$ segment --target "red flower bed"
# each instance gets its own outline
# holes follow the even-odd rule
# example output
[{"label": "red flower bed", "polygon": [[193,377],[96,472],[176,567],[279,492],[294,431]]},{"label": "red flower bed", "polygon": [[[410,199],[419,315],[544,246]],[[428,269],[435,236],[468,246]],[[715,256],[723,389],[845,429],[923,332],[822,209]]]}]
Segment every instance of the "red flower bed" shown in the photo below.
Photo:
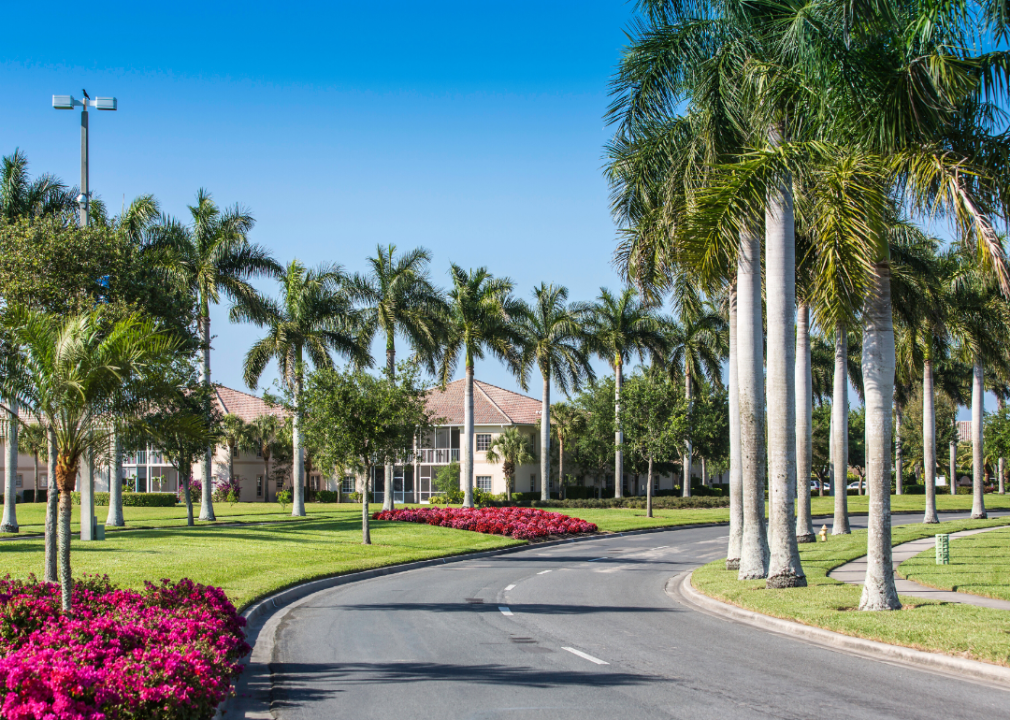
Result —
[{"label": "red flower bed", "polygon": [[597,531],[596,525],[577,518],[533,508],[504,507],[488,508],[438,508],[405,509],[373,513],[373,519],[420,523],[490,534],[510,536],[517,539],[530,539],[554,535],[588,533]]},{"label": "red flower bed", "polygon": [[0,578],[0,716],[6,720],[147,720],[210,719],[242,668],[237,661],[250,650],[244,639],[244,620],[219,588],[207,587],[188,580],[150,584],[141,592],[114,588],[105,577],[74,582],[72,613],[63,614],[60,609],[60,592],[57,585]]}]

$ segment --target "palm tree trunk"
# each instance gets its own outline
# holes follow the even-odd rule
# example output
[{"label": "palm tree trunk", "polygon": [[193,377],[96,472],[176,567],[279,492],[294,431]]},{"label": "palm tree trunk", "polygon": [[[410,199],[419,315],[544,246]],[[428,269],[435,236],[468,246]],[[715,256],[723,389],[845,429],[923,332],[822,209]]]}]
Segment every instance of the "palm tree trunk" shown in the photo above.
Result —
[{"label": "palm tree trunk", "polygon": [[550,501],[550,447],[551,443],[550,422],[550,370],[544,373],[543,380],[540,438],[541,442],[540,473],[542,480],[541,500],[545,502]]},{"label": "palm tree trunk", "polygon": [[263,494],[264,498],[263,502],[269,502],[269,488],[270,484],[269,465],[269,453],[262,453],[264,461],[264,477]]},{"label": "palm tree trunk", "polygon": [[797,306],[795,379],[796,395],[796,468],[797,478],[796,489],[797,497],[796,538],[798,543],[808,543],[815,542],[816,538],[812,524],[810,482],[812,467],[812,367],[809,328],[809,307],[805,302]]},{"label": "palm tree trunk", "polygon": [[903,495],[903,456],[901,440],[902,407],[896,403],[894,407],[895,423],[895,487],[897,495]]},{"label": "palm tree trunk", "polygon": [[877,262],[864,308],[862,362],[866,420],[866,466],[868,501],[867,569],[860,605],[861,610],[893,610],[901,607],[895,588],[892,549],[890,495],[891,415],[895,367],[895,357],[890,287],[890,268],[885,249],[883,259]]},{"label": "palm tree trunk", "polygon": [[832,535],[850,534],[847,500],[848,427],[847,332],[844,326],[840,324],[835,328],[835,363],[833,381],[832,416],[832,430],[831,439],[832,445],[834,508]]},{"label": "palm tree trunk", "polygon": [[55,432],[50,428],[47,432],[48,450],[47,469],[48,483],[45,528],[45,558],[44,577],[46,582],[55,583],[59,581],[58,570],[58,543],[57,536],[59,491],[58,490],[56,473],[57,465],[57,446]]},{"label": "palm tree trunk", "polygon": [[739,570],[744,521],[743,514],[743,493],[741,469],[741,447],[738,369],[738,326],[737,287],[735,281],[730,288],[729,307],[729,338],[728,383],[730,457],[729,478],[730,511],[729,538],[726,565],[726,570]]},{"label": "palm tree trunk", "polygon": [[653,456],[650,454],[648,461],[646,496],[647,506],[647,517],[652,518],[653,514],[652,500],[653,494]]},{"label": "palm tree trunk", "polygon": [[70,611],[71,607],[72,584],[70,559],[71,541],[70,527],[72,510],[72,493],[76,484],[77,464],[57,463],[57,486],[59,490],[58,525],[58,542],[59,578],[61,589],[62,609],[66,612]]},{"label": "palm tree trunk", "polygon": [[934,524],[939,522],[936,511],[935,484],[936,464],[935,417],[933,365],[931,359],[925,359],[923,370],[923,387],[922,391],[923,407],[923,426],[922,430],[925,497],[925,510],[923,524]]},{"label": "palm tree trunk", "polygon": [[565,494],[565,483],[563,469],[564,442],[560,430],[559,432],[559,488],[562,494],[562,499],[566,499]]},{"label": "palm tree trunk", "polygon": [[1000,457],[998,461],[998,494],[1002,495],[1005,494],[1004,469],[1004,458]]},{"label": "palm tree trunk", "polygon": [[182,476],[185,483],[184,488],[184,500],[187,512],[187,526],[191,527],[194,526],[194,520],[193,505],[191,489],[191,480],[192,474],[191,470],[192,462],[187,464],[183,462],[182,467],[190,468],[184,473],[181,471],[178,473]]},{"label": "palm tree trunk", "polygon": [[365,545],[371,545],[370,534],[369,499],[370,489],[369,485],[372,474],[372,464],[366,464],[365,476],[362,489],[362,543]]},{"label": "palm tree trunk", "polygon": [[34,467],[33,485],[34,491],[33,498],[33,502],[38,502],[39,498],[39,457],[37,452],[33,453]]},{"label": "palm tree trunk", "polygon": [[[395,509],[395,482],[394,478],[395,472],[395,466],[391,463],[387,463],[384,467],[384,484],[383,507],[384,511],[391,511]],[[386,373],[391,383],[395,383],[395,342],[393,333],[387,333],[386,362]]]},{"label": "palm tree trunk", "polygon": [[3,518],[0,524],[0,532],[7,533],[19,533],[19,528],[16,515],[16,486],[18,463],[18,431],[17,416],[18,408],[16,400],[9,400],[10,411],[7,418],[7,430],[5,442],[4,495]]},{"label": "palm tree trunk", "polygon": [[987,514],[984,504],[983,429],[984,407],[984,371],[980,360],[976,358],[973,370],[972,407],[972,442],[973,464],[973,490],[972,519],[987,519]]},{"label": "palm tree trunk", "polygon": [[474,464],[474,417],[473,392],[474,372],[473,367],[468,361],[465,370],[464,426],[465,444],[463,455],[463,463],[464,507],[470,508],[474,506],[473,500]]},{"label": "palm tree trunk", "polygon": [[623,498],[623,428],[621,414],[621,393],[623,377],[622,359],[619,352],[615,358],[615,480],[615,498]]},{"label": "palm tree trunk", "polygon": [[[950,495],[956,495],[956,472],[957,450],[957,441],[955,440],[949,443],[949,473],[950,477],[948,485]],[[954,432],[957,433],[956,420],[955,422]]]},{"label": "palm tree trunk", "polygon": [[701,483],[703,487],[708,487],[707,462],[705,457],[701,456],[700,460],[701,466]]},{"label": "palm tree trunk", "polygon": [[[691,497],[692,468],[693,462],[693,446],[690,435],[691,431],[690,424],[690,420],[688,420],[688,431],[685,441],[685,451],[682,460],[683,472],[682,497]],[[692,404],[692,384],[690,371],[685,360],[685,394],[686,406],[688,413],[690,413]]]},{"label": "palm tree trunk", "polygon": [[741,233],[738,260],[737,298],[738,308],[737,366],[739,393],[741,477],[742,481],[743,529],[738,576],[740,580],[765,578],[768,572],[769,551],[765,521],[765,432],[764,383],[761,288],[760,237],[750,231]]},{"label": "palm tree trunk", "polygon": [[112,448],[112,457],[110,467],[109,508],[107,516],[106,525],[112,527],[125,527],[125,522],[123,510],[122,485],[122,447],[121,436],[118,431],[114,431],[111,442]]},{"label": "palm tree trunk", "polygon": [[302,517],[306,515],[304,499],[305,489],[305,471],[301,417],[302,409],[301,405],[302,395],[302,366],[301,347],[297,351],[293,398],[294,408],[292,420],[293,464],[293,492],[292,517]]},{"label": "palm tree trunk", "polygon": [[[202,478],[201,508],[199,519],[205,521],[215,521],[216,517],[214,512],[212,495],[213,491],[212,458],[213,448],[208,447],[204,453],[201,470]],[[202,332],[202,364],[201,369],[203,382],[209,389],[211,382],[210,343],[211,339],[210,332],[210,320],[209,315],[203,315],[199,320]]]},{"label": "palm tree trunk", "polygon": [[807,584],[798,552],[795,509],[797,476],[796,459],[795,324],[795,246],[793,204],[791,178],[787,175],[774,187],[769,189],[766,210],[766,226],[767,388],[767,407],[775,410],[768,415],[770,561],[766,586],[770,588],[803,587]]}]

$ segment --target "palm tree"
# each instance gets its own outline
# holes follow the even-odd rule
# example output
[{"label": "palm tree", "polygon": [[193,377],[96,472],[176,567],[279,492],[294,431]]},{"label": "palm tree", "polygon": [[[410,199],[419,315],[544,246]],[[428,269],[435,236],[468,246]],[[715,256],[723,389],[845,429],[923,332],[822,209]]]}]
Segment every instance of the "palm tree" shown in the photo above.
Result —
[{"label": "palm tree", "polygon": [[494,278],[484,267],[467,271],[452,263],[450,271],[453,285],[449,292],[446,322],[446,344],[440,363],[441,382],[444,386],[451,377],[462,354],[464,360],[465,374],[463,479],[465,507],[473,507],[474,433],[473,395],[474,363],[488,352],[503,362],[521,379],[521,353],[522,341],[516,321],[523,315],[523,307],[511,296],[512,282],[506,278]]},{"label": "palm tree", "polygon": [[335,352],[361,366],[368,366],[372,363],[360,314],[354,310],[343,286],[346,276],[341,268],[334,266],[323,266],[316,270],[308,270],[295,259],[280,277],[281,295],[279,302],[258,296],[242,298],[231,307],[231,321],[248,321],[268,331],[247,353],[244,366],[244,380],[254,390],[267,365],[273,360],[277,361],[282,379],[291,393],[293,404],[292,422],[293,486],[292,515],[298,517],[304,516],[304,464],[302,426],[302,391],[307,359],[318,368],[331,368],[333,364],[330,353]]},{"label": "palm tree", "polygon": [[34,499],[38,503],[39,489],[39,465],[40,457],[47,457],[48,451],[48,438],[44,427],[38,423],[26,423],[20,429],[19,445],[21,449],[32,456],[34,464],[34,474],[33,485],[35,494]]},{"label": "palm tree", "polygon": [[73,218],[77,212],[76,195],[76,188],[68,188],[57,178],[48,174],[40,176],[33,181],[29,179],[27,157],[17,148],[12,155],[4,156],[0,164],[0,222],[13,223],[20,219],[32,219],[40,217],[62,217]]},{"label": "palm tree", "polygon": [[987,515],[984,504],[983,432],[985,377],[986,368],[1005,375],[1007,370],[1005,350],[1010,339],[1007,332],[1008,315],[994,278],[983,274],[961,253],[957,254],[958,266],[951,281],[951,300],[954,308],[949,321],[950,331],[957,341],[961,361],[972,366],[973,379],[971,396],[972,418],[972,442],[973,494],[972,519],[985,519]]},{"label": "palm tree", "polygon": [[[431,258],[429,251],[420,247],[396,258],[396,246],[391,244],[385,248],[377,247],[375,257],[367,259],[372,268],[367,276],[356,275],[349,284],[349,290],[355,299],[366,304],[365,321],[368,326],[383,333],[386,345],[386,373],[391,380],[395,380],[396,364],[395,336],[400,335],[406,338],[413,348],[414,355],[434,373],[441,346],[446,308],[442,292],[432,284],[427,271]],[[385,486],[383,508],[388,511],[394,509],[393,465],[386,465],[384,469]]]},{"label": "palm tree", "polygon": [[[702,300],[697,291],[678,278],[678,285],[684,289],[676,295],[680,314],[679,322],[671,319],[664,327],[668,352],[665,361],[672,374],[682,373],[685,389],[686,406],[689,414],[695,391],[705,379],[721,388],[722,362],[728,351],[726,322],[709,300]],[[691,470],[693,462],[693,446],[689,431],[685,441],[685,451],[682,462],[683,470],[682,495],[689,498],[691,491]]]},{"label": "palm tree", "polygon": [[559,453],[559,481],[564,493],[564,455],[566,442],[570,440],[578,430],[582,417],[577,408],[567,403],[556,403],[552,406],[550,419],[552,427],[552,433],[558,439]]},{"label": "palm tree", "polygon": [[[189,228],[175,221],[165,221],[149,250],[162,253],[161,262],[163,268],[173,280],[189,291],[197,308],[197,322],[202,345],[202,380],[209,389],[211,382],[210,350],[212,337],[210,333],[210,306],[219,302],[222,294],[236,302],[252,300],[256,293],[248,281],[251,277],[277,275],[281,270],[265,249],[249,242],[247,236],[254,223],[252,215],[238,206],[222,211],[205,189],[199,189],[195,205],[189,206],[192,222]],[[215,520],[212,498],[212,448],[207,448],[202,463],[203,487],[200,520]]]},{"label": "palm tree", "polygon": [[533,447],[530,437],[520,432],[517,427],[511,426],[493,439],[486,452],[486,460],[490,463],[502,462],[506,485],[507,498],[511,500],[517,466],[535,462],[536,458],[533,451]]},{"label": "palm tree", "polygon": [[540,458],[541,498],[544,502],[550,499],[550,440],[551,416],[550,395],[552,379],[565,395],[578,390],[585,379],[592,380],[595,376],[586,351],[586,334],[585,327],[591,308],[583,303],[567,303],[568,289],[562,286],[542,284],[533,290],[534,302],[525,306],[517,321],[523,349],[523,376],[533,362],[539,367],[543,382],[541,419],[540,423],[541,445]]},{"label": "palm tree", "polygon": [[269,502],[270,463],[280,428],[281,422],[278,416],[267,413],[256,418],[250,423],[248,428],[250,445],[257,451],[264,463],[263,486],[263,502]]},{"label": "palm tree", "polygon": [[237,455],[240,451],[248,449],[252,446],[250,438],[250,427],[242,418],[234,414],[226,414],[222,420],[222,436],[228,448],[228,464],[229,480],[234,479],[234,462]]},{"label": "palm tree", "polygon": [[4,395],[17,398],[56,437],[56,486],[59,491],[58,553],[63,610],[69,611],[71,605],[70,524],[72,504],[71,498],[82,456],[104,458],[108,453],[112,424],[108,421],[122,413],[136,412],[149,384],[154,384],[162,368],[173,359],[180,345],[177,340],[158,331],[152,321],[130,315],[111,324],[105,322],[100,310],[63,318],[23,308],[13,308],[9,315],[10,337],[16,353],[3,374]]},{"label": "palm tree", "polygon": [[635,289],[628,287],[616,295],[603,287],[589,319],[587,329],[590,347],[597,356],[609,363],[615,374],[615,497],[623,497],[623,430],[621,420],[621,390],[623,378],[623,365],[636,353],[643,362],[647,353],[658,359],[662,357],[667,347],[661,322],[651,307],[643,302]]}]

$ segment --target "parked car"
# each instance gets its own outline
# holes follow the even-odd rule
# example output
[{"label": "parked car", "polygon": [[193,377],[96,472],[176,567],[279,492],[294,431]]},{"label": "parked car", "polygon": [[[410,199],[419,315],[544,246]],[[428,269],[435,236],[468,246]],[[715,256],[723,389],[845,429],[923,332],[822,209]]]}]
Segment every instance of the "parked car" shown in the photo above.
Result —
[{"label": "parked car", "polygon": [[856,490],[858,491],[860,487],[860,481],[855,481],[848,484],[847,487],[848,490]]},{"label": "parked car", "polygon": [[[817,491],[819,486],[817,480],[810,480],[810,489],[813,491]],[[826,481],[824,483],[824,491],[829,492],[831,488],[830,482]]]}]

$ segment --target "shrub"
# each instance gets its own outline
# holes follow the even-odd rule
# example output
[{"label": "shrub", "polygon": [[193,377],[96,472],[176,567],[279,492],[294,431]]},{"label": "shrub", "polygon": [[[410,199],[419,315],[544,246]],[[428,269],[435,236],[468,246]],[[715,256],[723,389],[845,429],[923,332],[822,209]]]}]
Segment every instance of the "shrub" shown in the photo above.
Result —
[{"label": "shrub", "polygon": [[411,522],[498,535],[510,536],[516,539],[530,539],[547,536],[596,532],[598,526],[580,519],[532,508],[505,507],[487,508],[435,508],[405,509],[373,513],[374,520]]},{"label": "shrub", "polygon": [[[122,500],[124,506],[135,507],[174,507],[177,502],[176,495],[169,493],[124,493]],[[110,502],[110,494],[106,492],[95,492],[94,497],[95,506],[108,506]],[[80,505],[81,497],[79,492],[72,492],[72,500],[75,505]]]},{"label": "shrub", "polygon": [[216,502],[227,502],[234,503],[238,501],[241,495],[241,485],[239,477],[231,477],[233,478],[220,480],[215,483],[212,498]]},{"label": "shrub", "polygon": [[[646,499],[643,495],[634,497],[576,500],[553,500],[545,502],[538,500],[532,502],[533,507],[550,507],[584,509],[628,508],[635,509],[642,509],[646,507]],[[653,508],[658,509],[707,508],[723,508],[729,506],[729,497],[702,497],[698,496],[689,498],[677,497],[653,497]]]},{"label": "shrub", "polygon": [[[189,477],[189,484],[191,499],[194,503],[199,503],[202,495],[202,481]],[[185,487],[183,482],[180,486],[177,492],[177,498],[179,503],[185,503],[184,491]],[[124,493],[124,500],[126,496]]]},{"label": "shrub", "polygon": [[28,503],[33,502],[45,502],[47,498],[47,489],[41,488],[38,491],[34,490],[23,490],[23,498],[22,502]]},{"label": "shrub", "polygon": [[339,495],[336,491],[320,490],[315,492],[315,502],[322,503],[337,503]]},{"label": "shrub", "polygon": [[84,578],[73,583],[73,613],[62,614],[59,585],[19,580],[0,579],[0,707],[5,720],[52,718],[138,720],[150,718],[210,718],[243,667],[237,661],[250,650],[244,639],[244,620],[219,588],[204,586],[185,579],[174,583],[164,579],[160,585],[148,583],[143,591],[118,589],[105,578]]},{"label": "shrub", "polygon": [[286,508],[287,504],[290,504],[292,500],[292,492],[288,489],[277,491],[276,496],[276,502],[281,505],[282,510]]},{"label": "shrub", "polygon": [[[565,486],[565,495],[567,499],[594,499],[596,496],[596,487],[571,486]],[[514,498],[518,493],[513,493]]]}]

